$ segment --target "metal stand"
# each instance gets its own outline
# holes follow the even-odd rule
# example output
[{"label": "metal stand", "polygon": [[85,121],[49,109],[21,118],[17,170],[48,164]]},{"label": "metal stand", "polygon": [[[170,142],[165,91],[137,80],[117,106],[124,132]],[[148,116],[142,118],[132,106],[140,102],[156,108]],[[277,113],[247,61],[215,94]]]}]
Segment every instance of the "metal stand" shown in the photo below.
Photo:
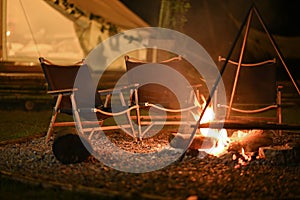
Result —
[{"label": "metal stand", "polygon": [[[290,78],[299,95],[300,95],[300,91],[298,86],[291,74],[284,61],[282,54],[276,44],[275,41],[269,32],[264,23],[259,13],[254,4],[250,7],[250,8],[240,28],[226,59],[220,71],[220,73],[215,82],[206,101],[206,103],[203,109],[197,122],[198,125],[192,127],[194,128],[190,138],[189,145],[191,144],[196,133],[199,125],[208,106],[211,102],[212,98],[215,93],[217,89],[217,87],[222,78],[222,76],[225,70],[234,49],[246,23],[247,23],[243,44],[241,51],[239,60],[238,65],[238,69],[236,74],[234,86],[232,92],[230,101],[229,110],[226,116],[228,118],[230,114],[230,110],[232,106],[232,103],[237,83],[239,74],[240,67],[242,64],[242,60],[248,34],[250,23],[253,15],[253,11],[254,11],[258,18],[261,24],[277,54],[279,58]],[[280,122],[282,119],[281,120],[281,115],[282,114],[278,115]],[[281,106],[281,99],[280,102],[279,106]]]}]

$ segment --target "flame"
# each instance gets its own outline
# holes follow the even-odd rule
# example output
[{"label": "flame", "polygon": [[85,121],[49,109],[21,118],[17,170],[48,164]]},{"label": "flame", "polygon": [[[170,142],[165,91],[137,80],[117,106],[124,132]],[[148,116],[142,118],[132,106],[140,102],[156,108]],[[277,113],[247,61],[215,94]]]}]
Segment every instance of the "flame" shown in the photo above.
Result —
[{"label": "flame", "polygon": [[[216,129],[204,128],[200,128],[200,132],[203,136],[207,137],[214,138],[214,143],[212,147],[207,149],[198,149],[199,151],[203,151],[211,155],[218,157],[226,153],[229,146],[229,143],[233,142],[237,142],[243,140],[248,134],[249,133],[241,130],[238,130],[235,135],[230,138],[228,137],[226,129]],[[239,152],[240,153],[234,154],[233,153],[232,160],[233,160],[237,162],[237,164],[234,168],[238,168],[242,166],[246,166],[252,159],[253,153],[246,153],[244,148],[242,147]],[[201,123],[207,123],[211,122],[215,120],[215,114],[212,106],[211,105],[206,108],[206,109],[204,113],[200,122]],[[194,118],[198,121],[201,112],[206,104],[206,100],[205,100],[203,95],[201,95],[201,98],[203,103],[201,105],[197,99],[194,100],[194,104],[200,108],[198,113],[192,113]]]},{"label": "flame", "polygon": [[[239,153],[233,154],[232,159],[233,160],[237,162],[237,165],[234,167],[237,168],[238,168],[242,166],[246,166],[252,159],[254,155],[254,152],[246,152],[244,148],[245,147],[241,147],[241,149],[237,152]],[[244,140],[247,136],[250,131],[239,130],[235,132],[234,132],[230,139],[232,143],[233,142],[239,142]]]},{"label": "flame", "polygon": [[239,157],[235,154],[233,154],[232,159],[233,160],[237,160],[237,166],[236,164],[235,168],[239,168],[241,166],[246,166],[252,159],[251,155],[247,155],[245,152],[244,148],[242,148],[240,154],[239,152]]},{"label": "flame", "polygon": [[[214,144],[211,148],[207,149],[199,149],[199,151],[203,151],[209,154],[216,156],[220,156],[227,151],[229,140],[226,129],[216,129],[204,128],[200,128],[200,132],[203,136],[208,137],[214,138]],[[205,111],[200,122],[201,123],[207,123],[213,121],[215,118],[215,114],[213,109],[212,106],[208,106]],[[202,102],[203,100],[202,106],[196,98],[194,102],[198,107],[203,108],[206,103],[206,102],[203,95],[201,95]],[[199,113],[195,114],[194,112],[193,114],[195,119],[199,119],[200,115]]]},{"label": "flame", "polygon": [[244,148],[242,148],[241,153],[241,154],[244,158],[246,161],[251,161],[251,156],[247,155],[245,152]]}]

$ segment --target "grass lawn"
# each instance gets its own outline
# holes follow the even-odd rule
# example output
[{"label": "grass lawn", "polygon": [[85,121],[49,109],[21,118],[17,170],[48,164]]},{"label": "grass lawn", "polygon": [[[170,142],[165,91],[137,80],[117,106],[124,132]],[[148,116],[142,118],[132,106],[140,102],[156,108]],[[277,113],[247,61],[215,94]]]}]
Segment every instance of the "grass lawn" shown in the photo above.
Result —
[{"label": "grass lawn", "polygon": [[47,129],[50,119],[51,115],[51,111],[45,110],[47,111],[32,111],[12,110],[8,111],[3,109],[0,113],[2,119],[0,121],[0,141],[15,139],[22,137],[32,136],[32,135],[45,133]]}]

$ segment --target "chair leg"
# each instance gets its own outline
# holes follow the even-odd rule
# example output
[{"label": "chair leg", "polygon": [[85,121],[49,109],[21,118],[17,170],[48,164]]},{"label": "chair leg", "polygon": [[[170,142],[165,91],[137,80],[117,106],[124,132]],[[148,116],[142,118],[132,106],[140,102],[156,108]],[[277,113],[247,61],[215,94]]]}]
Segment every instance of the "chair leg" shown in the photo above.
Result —
[{"label": "chair leg", "polygon": [[84,134],[83,129],[80,118],[77,108],[76,102],[74,97],[74,93],[73,92],[70,96],[72,106],[72,110],[74,115],[75,125],[77,129],[78,131],[79,129],[80,134]]},{"label": "chair leg", "polygon": [[112,95],[111,94],[107,94],[105,99],[104,108],[107,108],[108,106],[108,104],[110,100]]},{"label": "chair leg", "polygon": [[[277,109],[277,113],[278,123],[281,124],[282,124],[282,100],[281,91],[283,87],[284,86],[278,86],[277,91],[277,104],[278,108]],[[279,135],[281,136],[282,134],[282,130],[279,130]]]},{"label": "chair leg", "polygon": [[57,100],[54,108],[53,109],[52,115],[48,129],[46,136],[46,144],[50,139],[51,135],[53,128],[53,127],[55,123],[58,112],[58,108],[61,102],[62,98],[62,94],[59,94],[57,98]]},{"label": "chair leg", "polygon": [[[132,122],[131,117],[130,111],[129,111],[126,113],[127,119],[131,129],[131,133],[132,137],[136,138],[135,130]],[[119,98],[123,107],[127,106],[126,105],[125,99],[123,94],[121,91],[119,94]],[[131,99],[131,95],[130,93],[130,97]]]},{"label": "chair leg", "polygon": [[[89,142],[92,138],[92,137],[97,129],[98,128],[94,128],[94,130],[93,128],[88,136],[88,137]],[[103,121],[105,120],[101,120],[99,123],[100,128],[103,124],[105,122]]]},{"label": "chair leg", "polygon": [[138,136],[139,140],[142,140],[142,133],[141,120],[139,107],[138,94],[136,89],[135,91],[135,100],[137,108],[136,111],[137,120],[138,130]]},{"label": "chair leg", "polygon": [[131,117],[130,111],[129,111],[126,113],[129,124],[131,129],[132,135],[136,140],[136,136],[134,126],[132,122]]}]

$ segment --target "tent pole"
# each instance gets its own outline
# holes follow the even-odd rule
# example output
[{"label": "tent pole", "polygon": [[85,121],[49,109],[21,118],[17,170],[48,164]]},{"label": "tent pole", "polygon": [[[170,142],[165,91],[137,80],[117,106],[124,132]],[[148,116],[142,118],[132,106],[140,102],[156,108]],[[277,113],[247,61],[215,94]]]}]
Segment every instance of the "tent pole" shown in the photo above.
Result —
[{"label": "tent pole", "polygon": [[270,33],[269,32],[259,12],[255,6],[254,5],[254,10],[264,30],[267,34],[267,35],[273,46],[286,71],[293,84],[297,91],[300,96],[300,91],[298,86],[291,74],[285,62],[281,52],[278,47],[274,39]]},{"label": "tent pole", "polygon": [[0,12],[1,10],[0,19],[0,25],[1,29],[0,34],[0,60],[1,62],[3,58],[2,56],[3,52],[2,54],[2,47],[3,49],[2,43],[3,39],[2,41],[2,29],[3,23],[2,19],[3,21],[3,16],[2,16],[4,12],[3,13],[3,9],[2,0],[0,0]]},{"label": "tent pole", "polygon": [[227,111],[226,118],[227,120],[230,116],[231,110],[234,97],[236,90],[238,80],[240,72],[242,60],[243,60],[243,56],[245,51],[245,48],[248,36],[250,24],[252,19],[253,9],[251,9],[251,10],[248,17],[247,22],[245,33],[243,40],[243,42],[241,50],[238,64],[235,77],[230,99],[229,106]]},{"label": "tent pole", "polygon": [[0,0],[0,29],[1,27],[0,36],[0,61],[3,61],[5,57],[4,56],[4,47],[6,44],[6,38],[5,40],[6,36],[6,25],[5,21],[6,17],[5,14],[6,16],[6,0]]}]

